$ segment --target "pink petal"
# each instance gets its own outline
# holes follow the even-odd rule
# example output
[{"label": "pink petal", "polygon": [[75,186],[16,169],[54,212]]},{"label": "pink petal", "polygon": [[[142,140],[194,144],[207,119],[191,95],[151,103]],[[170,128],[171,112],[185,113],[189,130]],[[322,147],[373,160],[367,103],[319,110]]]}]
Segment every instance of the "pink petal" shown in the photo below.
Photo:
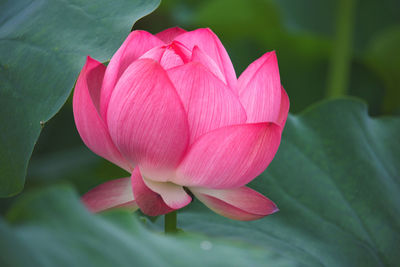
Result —
[{"label": "pink petal", "polygon": [[191,61],[203,63],[202,64],[217,77],[226,84],[227,84],[226,80],[224,76],[219,68],[216,63],[197,46],[193,48]]},{"label": "pink petal", "polygon": [[278,149],[281,137],[281,127],[274,123],[259,123],[257,124],[246,124],[229,126],[212,131],[200,137],[190,148],[177,170],[177,174],[172,181],[177,184],[185,186],[196,186],[212,188],[230,188],[243,186],[263,172],[272,160]]},{"label": "pink petal", "polygon": [[108,124],[110,134],[114,142],[124,156],[133,166],[139,164],[142,174],[150,179],[160,181],[167,181],[185,153],[189,139],[189,132],[186,112],[176,91],[166,73],[158,63],[150,59],[139,59],[130,65],[121,77],[110,100],[108,114]]},{"label": "pink petal", "polygon": [[199,200],[216,213],[232,219],[246,221],[259,219],[276,212],[279,210],[275,204],[271,200],[259,193],[247,187],[243,187],[231,189],[224,189],[220,190],[201,188],[197,188],[191,187],[190,190]]},{"label": "pink petal", "polygon": [[102,88],[100,105],[101,115],[105,121],[107,117],[106,115],[110,98],[116,84],[121,76],[128,66],[146,52],[152,48],[156,46],[163,45],[163,42],[156,37],[149,33],[145,31],[138,30],[130,33],[127,38],[118,50],[113,56],[110,61],[107,67]]},{"label": "pink petal", "polygon": [[159,194],[162,198],[166,205],[174,209],[179,209],[187,205],[191,202],[191,198],[185,191],[182,186],[177,185],[169,182],[159,182],[153,181],[149,179],[143,178],[143,180],[147,187],[154,192]]},{"label": "pink petal", "polygon": [[128,208],[131,210],[136,210],[138,207],[134,199],[130,178],[129,177],[109,181],[98,186],[92,189],[84,195],[81,200],[88,209],[92,212],[98,212],[106,210],[113,208],[123,207]]},{"label": "pink petal", "polygon": [[282,86],[281,88],[281,101],[280,110],[277,121],[276,121],[281,127],[283,129],[285,125],[288,116],[290,105],[290,103],[289,98],[284,88]]},{"label": "pink petal", "polygon": [[218,66],[225,77],[228,85],[231,89],[236,89],[237,80],[235,72],[232,64],[227,52],[217,36],[209,29],[203,29],[198,29],[190,32],[184,33],[176,37],[175,40],[180,42],[188,48],[188,49],[193,50],[194,46],[198,46],[203,52],[213,59]]},{"label": "pink petal", "polygon": [[280,111],[281,93],[281,88],[279,72],[276,55],[275,52],[270,52],[265,54],[248,66],[248,67],[241,75],[238,80],[238,87],[240,100],[242,103],[247,113],[248,123],[267,122],[276,122]]},{"label": "pink petal", "polygon": [[139,168],[135,168],[132,174],[131,178],[134,196],[135,196],[135,200],[137,204],[140,208],[142,212],[150,216],[156,216],[165,214],[170,212],[174,210],[165,204],[165,203],[160,195],[154,192],[148,188],[144,182],[141,174]]},{"label": "pink petal", "polygon": [[166,70],[178,66],[182,65],[188,62],[191,56],[191,52],[181,44],[177,42],[172,42],[170,45],[166,46],[165,45],[156,47],[150,50],[140,57],[140,59],[146,58],[150,59],[154,59],[155,61],[159,62],[162,67]]},{"label": "pink petal", "polygon": [[114,144],[108,132],[106,125],[98,113],[99,99],[99,94],[105,70],[105,66],[99,62],[89,57],[79,76],[75,88],[73,98],[73,110],[76,127],[85,145],[90,148],[93,152],[125,169],[125,170],[130,171],[130,166],[122,156]]},{"label": "pink petal", "polygon": [[160,65],[166,70],[178,66],[183,65],[184,63],[183,59],[176,54],[172,49],[170,49],[166,48],[164,53],[161,59],[160,60]]},{"label": "pink petal", "polygon": [[168,74],[178,93],[186,110],[188,118],[190,133],[190,142],[192,143],[200,136],[214,129],[229,125],[245,123],[246,119],[246,114],[241,104],[238,99],[234,94],[225,84],[209,71],[200,63],[196,62],[192,62],[170,70],[169,69]]},{"label": "pink petal", "polygon": [[145,53],[141,56],[140,55],[139,59],[152,59],[158,62],[160,62],[162,57],[164,54],[166,47],[165,45],[161,45],[163,46],[158,46],[151,49]]},{"label": "pink petal", "polygon": [[156,34],[155,36],[157,37],[165,43],[167,44],[171,42],[178,36],[186,32],[184,29],[177,27],[172,27],[174,28],[170,28]]}]

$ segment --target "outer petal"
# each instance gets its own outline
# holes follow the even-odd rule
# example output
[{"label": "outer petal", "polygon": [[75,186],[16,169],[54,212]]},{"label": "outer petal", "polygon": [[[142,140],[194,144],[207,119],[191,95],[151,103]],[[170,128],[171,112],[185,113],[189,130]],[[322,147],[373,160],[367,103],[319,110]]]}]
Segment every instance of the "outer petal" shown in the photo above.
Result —
[{"label": "outer petal", "polygon": [[275,51],[264,54],[264,55],[248,66],[248,67],[241,75],[238,80],[239,97],[247,113],[248,118],[247,122],[251,123],[264,122],[276,122],[279,115],[281,98],[281,88],[279,72]]},{"label": "outer petal", "polygon": [[179,209],[187,205],[191,202],[191,198],[185,191],[182,186],[177,185],[169,182],[157,182],[144,178],[143,180],[147,187],[154,192],[159,194],[162,198],[165,203],[168,206],[173,209]]},{"label": "outer petal", "polygon": [[177,175],[173,181],[177,184],[188,186],[195,186],[211,188],[231,188],[243,186],[252,180],[262,172],[269,165],[278,149],[281,137],[281,127],[273,123],[260,123],[256,124],[246,124],[229,126],[215,130],[204,135],[197,140],[189,149],[187,154],[178,168]]},{"label": "outer petal", "polygon": [[189,139],[189,133],[186,113],[180,99],[167,74],[157,62],[149,59],[140,59],[130,65],[117,84],[109,104],[108,117],[109,132],[113,140],[123,155],[133,166],[139,164],[143,175],[153,180],[162,181],[167,181],[185,153]]},{"label": "outer petal", "polygon": [[186,32],[184,29],[177,27],[172,27],[174,28],[170,28],[156,34],[155,36],[157,37],[165,43],[167,44],[171,42],[178,36]]},{"label": "outer petal", "polygon": [[99,94],[105,70],[105,66],[99,62],[89,57],[79,76],[75,88],[73,98],[73,110],[76,127],[84,143],[95,153],[129,171],[130,167],[126,161],[122,156],[114,144],[108,132],[106,125],[99,115],[97,107],[99,106]]},{"label": "outer petal", "polygon": [[156,216],[168,213],[174,210],[166,205],[161,196],[148,188],[144,182],[141,174],[139,168],[135,168],[132,174],[131,178],[135,200],[142,212],[150,216]]},{"label": "outer petal", "polygon": [[202,64],[217,77],[226,84],[227,84],[226,80],[224,76],[219,68],[215,62],[197,46],[193,48],[191,61],[203,63]]},{"label": "outer petal", "polygon": [[261,194],[247,187],[241,187],[239,188],[219,190],[202,188],[190,188],[191,192],[202,202],[213,211],[223,216],[236,220],[248,221],[258,219],[276,212],[279,210],[273,202]]},{"label": "outer petal", "polygon": [[199,29],[179,35],[175,39],[183,44],[191,50],[196,46],[197,46],[215,61],[224,75],[226,79],[228,86],[233,89],[236,89],[237,78],[232,64],[227,52],[222,44],[218,38],[211,30],[207,28],[208,29]]},{"label": "outer petal", "polygon": [[200,136],[210,131],[220,127],[235,124],[240,124],[246,122],[246,114],[241,104],[238,99],[234,94],[225,84],[209,71],[200,63],[196,62],[192,62],[170,70],[169,69],[168,74],[172,82],[173,82],[187,112],[190,132],[190,142],[192,143]]},{"label": "outer petal", "polygon": [[87,208],[92,212],[98,212],[113,208],[123,207],[128,208],[135,211],[138,207],[134,199],[130,178],[129,177],[109,181],[98,186],[94,188],[88,192],[82,197],[82,201]]},{"label": "outer petal", "polygon": [[281,100],[280,111],[278,117],[277,122],[281,127],[283,129],[285,125],[287,118],[289,112],[290,104],[289,98],[284,88],[282,86],[281,88]]},{"label": "outer petal", "polygon": [[106,115],[110,98],[116,84],[118,80],[129,65],[150,49],[156,46],[163,45],[163,42],[156,37],[149,33],[145,31],[138,30],[131,32],[127,38],[115,54],[114,54],[109,63],[105,75],[101,93],[100,110],[100,114],[105,121],[107,117]]}]

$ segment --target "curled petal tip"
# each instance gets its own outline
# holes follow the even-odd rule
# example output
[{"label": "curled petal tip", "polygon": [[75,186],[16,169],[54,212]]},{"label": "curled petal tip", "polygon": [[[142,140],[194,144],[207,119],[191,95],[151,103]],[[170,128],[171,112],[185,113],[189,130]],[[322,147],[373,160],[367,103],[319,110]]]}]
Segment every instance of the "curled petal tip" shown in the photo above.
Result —
[{"label": "curled petal tip", "polygon": [[259,193],[247,187],[241,187],[239,188],[219,190],[202,188],[190,188],[194,195],[204,204],[216,213],[228,218],[236,220],[247,221],[260,219],[266,216],[274,213],[279,210],[275,204],[271,200]]},{"label": "curled petal tip", "polygon": [[125,207],[134,210],[138,208],[134,198],[131,186],[130,178],[119,178],[121,179],[112,180],[104,183],[92,189],[82,196],[81,201],[87,208],[90,211],[95,213],[114,208]]},{"label": "curled petal tip", "polygon": [[269,200],[269,204],[270,206],[269,210],[270,210],[268,215],[269,215],[279,212],[280,210],[278,207],[273,201]]}]

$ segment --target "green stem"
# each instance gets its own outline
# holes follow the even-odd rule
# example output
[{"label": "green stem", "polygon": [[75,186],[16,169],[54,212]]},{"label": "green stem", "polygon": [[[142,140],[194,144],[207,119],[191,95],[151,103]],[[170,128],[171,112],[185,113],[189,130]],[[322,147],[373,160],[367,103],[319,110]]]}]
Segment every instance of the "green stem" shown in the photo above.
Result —
[{"label": "green stem", "polygon": [[175,211],[173,211],[165,215],[165,220],[164,225],[165,233],[176,233],[177,231],[177,212]]},{"label": "green stem", "polygon": [[328,73],[327,96],[329,98],[346,95],[348,84],[351,60],[352,42],[352,37],[354,25],[354,13],[356,4],[356,0],[339,0],[337,12],[337,29],[330,66],[330,72]]}]

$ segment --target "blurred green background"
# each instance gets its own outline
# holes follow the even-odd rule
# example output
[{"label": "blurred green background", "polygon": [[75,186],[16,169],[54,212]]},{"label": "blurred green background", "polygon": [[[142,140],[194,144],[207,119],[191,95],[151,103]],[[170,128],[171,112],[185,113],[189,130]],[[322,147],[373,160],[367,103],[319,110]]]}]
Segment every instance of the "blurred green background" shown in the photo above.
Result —
[{"label": "blurred green background", "polygon": [[[180,26],[188,30],[203,27],[209,27],[219,36],[231,57],[238,76],[249,64],[267,51],[276,50],[280,68],[281,80],[291,99],[291,112],[297,113],[309,105],[324,98],[346,94],[362,98],[368,103],[371,114],[377,115],[399,113],[400,98],[399,87],[400,54],[398,50],[400,46],[400,2],[392,0],[375,1],[337,0],[223,0],[187,1],[168,0],[162,2],[160,7],[153,13],[138,22],[135,28],[157,32],[169,26]],[[334,74],[335,70],[344,74]]]}]

